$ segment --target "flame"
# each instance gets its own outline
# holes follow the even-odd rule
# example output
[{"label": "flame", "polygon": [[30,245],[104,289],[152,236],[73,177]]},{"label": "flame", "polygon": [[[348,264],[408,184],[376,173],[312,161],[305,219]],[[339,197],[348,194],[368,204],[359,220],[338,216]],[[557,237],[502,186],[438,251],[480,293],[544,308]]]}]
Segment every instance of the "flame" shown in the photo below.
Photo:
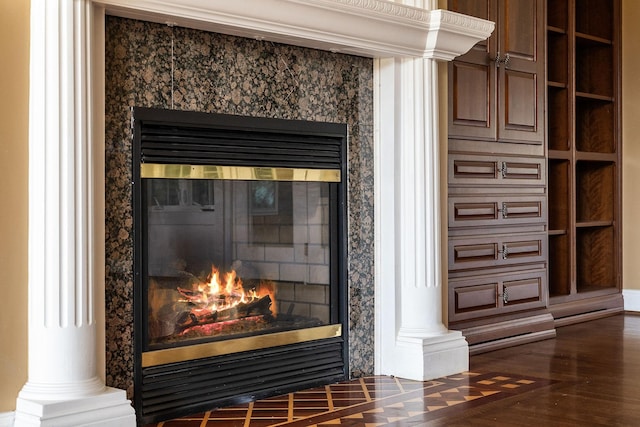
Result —
[{"label": "flame", "polygon": [[[212,265],[211,270],[205,281],[195,285],[192,291],[181,289],[179,291],[185,299],[181,300],[189,302],[197,306],[194,312],[217,311],[232,308],[242,303],[249,303],[262,297],[269,295],[272,301],[275,301],[275,285],[271,282],[262,282],[255,288],[245,290],[242,279],[238,277],[235,270],[231,270],[223,274],[219,270],[215,265]],[[274,307],[272,307],[273,314],[275,314]]]}]

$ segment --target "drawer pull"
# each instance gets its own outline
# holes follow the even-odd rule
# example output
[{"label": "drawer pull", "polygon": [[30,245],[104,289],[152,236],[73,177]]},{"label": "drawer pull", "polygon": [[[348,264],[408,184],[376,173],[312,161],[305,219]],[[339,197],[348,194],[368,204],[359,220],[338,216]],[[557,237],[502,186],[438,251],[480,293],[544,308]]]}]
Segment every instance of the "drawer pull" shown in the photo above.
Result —
[{"label": "drawer pull", "polygon": [[506,202],[502,202],[501,209],[498,210],[502,213],[502,218],[505,219],[508,217],[508,207]]},{"label": "drawer pull", "polygon": [[500,166],[499,171],[498,171],[503,179],[506,177],[507,173],[507,163],[503,161],[501,163],[500,161]]},{"label": "drawer pull", "polygon": [[509,253],[509,249],[507,245],[508,244],[502,244],[502,250],[499,250],[498,253],[501,254],[502,254],[502,259],[505,260],[508,258]]}]

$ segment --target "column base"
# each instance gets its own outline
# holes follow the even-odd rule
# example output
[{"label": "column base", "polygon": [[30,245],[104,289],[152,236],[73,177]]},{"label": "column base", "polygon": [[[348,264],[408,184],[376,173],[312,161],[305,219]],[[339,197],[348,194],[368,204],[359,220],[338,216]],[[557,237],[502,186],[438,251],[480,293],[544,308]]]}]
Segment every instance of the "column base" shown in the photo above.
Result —
[{"label": "column base", "polygon": [[18,397],[16,407],[14,427],[23,427],[40,426],[45,427],[76,427],[80,426],[103,427],[136,427],[136,421],[135,412],[129,400],[127,400],[125,391],[108,387],[101,393],[90,397],[61,401],[43,401],[29,400]]},{"label": "column base", "polygon": [[448,331],[442,334],[428,337],[420,337],[398,336],[396,340],[393,375],[403,378],[419,381],[424,381],[468,371],[469,367],[469,352],[468,343],[459,331]]},{"label": "column base", "polygon": [[12,427],[14,424],[14,420],[15,414],[12,412],[4,412],[0,413],[0,427]]}]

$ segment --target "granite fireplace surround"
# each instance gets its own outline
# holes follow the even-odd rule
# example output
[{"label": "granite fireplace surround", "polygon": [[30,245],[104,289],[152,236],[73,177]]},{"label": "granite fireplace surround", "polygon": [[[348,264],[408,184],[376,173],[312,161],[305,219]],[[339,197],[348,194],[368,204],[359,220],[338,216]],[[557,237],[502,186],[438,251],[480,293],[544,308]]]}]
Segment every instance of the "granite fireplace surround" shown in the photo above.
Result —
[{"label": "granite fireplace surround", "polygon": [[371,59],[172,26],[107,16],[105,42],[105,94],[106,258],[106,385],[126,390],[129,397],[133,395],[133,240],[131,194],[131,106],[150,107],[262,117],[344,123],[349,124],[348,167],[348,271],[350,375],[355,377],[374,373],[374,318],[373,135],[373,64]]}]

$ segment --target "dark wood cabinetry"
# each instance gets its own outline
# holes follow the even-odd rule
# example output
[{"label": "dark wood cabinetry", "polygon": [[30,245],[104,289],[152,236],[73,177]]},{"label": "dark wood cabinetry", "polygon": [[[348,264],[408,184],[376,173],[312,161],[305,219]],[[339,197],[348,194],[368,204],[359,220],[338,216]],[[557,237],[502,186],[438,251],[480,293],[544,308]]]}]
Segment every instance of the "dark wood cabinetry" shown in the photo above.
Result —
[{"label": "dark wood cabinetry", "polygon": [[494,33],[487,41],[477,44],[471,51],[452,62],[449,72],[450,85],[449,100],[449,136],[516,143],[543,144],[544,138],[544,51],[543,0],[449,0],[449,9],[496,22]]},{"label": "dark wood cabinetry", "polygon": [[543,0],[449,0],[449,9],[495,21],[497,26],[492,36],[449,64],[448,189],[448,268],[449,328],[462,330],[473,352],[554,336],[555,332],[553,318],[547,309],[548,301],[547,266],[548,261],[547,166],[545,139],[545,17]]},{"label": "dark wood cabinetry", "polygon": [[556,326],[603,316],[622,310],[621,269],[620,33],[620,0],[449,0],[449,9],[497,22],[492,36],[449,64],[448,189],[448,327],[462,330],[473,352],[554,336]]},{"label": "dark wood cabinetry", "polygon": [[480,315],[485,316],[494,316],[512,312],[541,308],[545,307],[545,301],[539,297],[544,294],[544,289],[546,285],[546,269],[541,269],[524,272],[509,272],[477,277],[463,281],[454,281],[449,288],[449,297],[452,301],[452,307],[451,320],[460,321],[477,319]]},{"label": "dark wood cabinetry", "polygon": [[549,229],[549,280],[550,308],[559,325],[608,314],[622,309],[620,274],[621,270],[620,131],[619,121],[620,101],[619,45],[620,5],[618,0],[577,0],[573,1],[549,1],[547,7],[548,147]]},{"label": "dark wood cabinetry", "polygon": [[[545,182],[545,176],[546,162],[544,157],[520,157],[504,154],[469,154],[470,147],[463,141],[452,141],[450,148],[448,181],[450,185],[473,185],[477,186],[496,185],[528,185],[543,186]],[[461,150],[459,154],[456,150]]]}]

